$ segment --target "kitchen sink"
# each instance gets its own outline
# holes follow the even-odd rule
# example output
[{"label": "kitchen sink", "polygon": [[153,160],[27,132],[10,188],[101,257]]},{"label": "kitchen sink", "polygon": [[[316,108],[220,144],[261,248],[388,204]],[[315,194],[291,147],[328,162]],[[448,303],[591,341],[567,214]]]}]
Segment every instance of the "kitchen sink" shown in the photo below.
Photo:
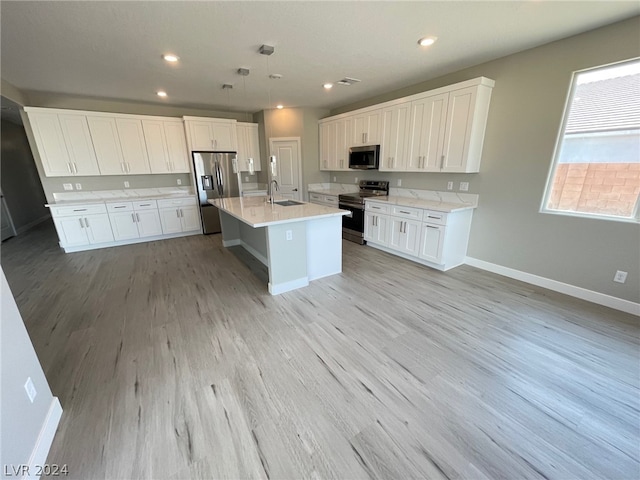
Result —
[{"label": "kitchen sink", "polygon": [[291,200],[285,200],[283,201],[278,201],[274,202],[275,204],[283,206],[288,206],[301,205],[305,204],[303,202],[299,202]]}]

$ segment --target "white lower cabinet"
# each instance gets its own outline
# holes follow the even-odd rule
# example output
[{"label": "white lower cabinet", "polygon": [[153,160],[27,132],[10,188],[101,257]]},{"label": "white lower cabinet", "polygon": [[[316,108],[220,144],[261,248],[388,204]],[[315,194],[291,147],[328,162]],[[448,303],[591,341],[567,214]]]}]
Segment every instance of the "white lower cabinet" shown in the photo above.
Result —
[{"label": "white lower cabinet", "polygon": [[444,212],[367,200],[365,208],[365,226],[364,237],[369,245],[440,270],[447,270],[464,263],[467,248],[473,209],[468,209],[451,212]]},{"label": "white lower cabinet", "polygon": [[193,231],[201,229],[199,210],[195,198],[183,198],[179,199],[173,199],[159,200],[158,205],[162,230],[166,234]]},{"label": "white lower cabinet", "polygon": [[182,197],[177,198],[154,200],[139,200],[131,202],[115,202],[65,206],[55,205],[50,206],[52,215],[60,241],[60,246],[67,252],[78,251],[161,239],[165,237],[172,237],[196,234],[201,232],[199,211],[195,197]]}]

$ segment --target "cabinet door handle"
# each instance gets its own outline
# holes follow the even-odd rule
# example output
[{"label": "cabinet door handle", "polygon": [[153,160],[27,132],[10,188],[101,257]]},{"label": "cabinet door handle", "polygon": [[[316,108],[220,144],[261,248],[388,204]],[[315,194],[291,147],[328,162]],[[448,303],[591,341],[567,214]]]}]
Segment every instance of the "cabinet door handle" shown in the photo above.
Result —
[{"label": "cabinet door handle", "polygon": [[73,174],[72,167],[71,169],[71,164],[69,161],[67,164],[68,170],[70,174]]},{"label": "cabinet door handle", "polygon": [[87,218],[85,216],[84,220],[86,227],[89,228],[90,226]]},{"label": "cabinet door handle", "polygon": [[133,224],[134,222],[135,224],[136,220],[133,212],[132,215],[131,213]]},{"label": "cabinet door handle", "polygon": [[79,220],[81,228],[84,228],[83,222],[81,217],[80,219],[79,217]]},{"label": "cabinet door handle", "polygon": [[121,167],[121,171],[124,173],[125,173],[124,162],[120,162]]},{"label": "cabinet door handle", "polygon": [[427,228],[434,229],[439,229],[439,227],[430,225],[426,225]]},{"label": "cabinet door handle", "polygon": [[130,165],[127,161],[126,164],[127,173],[130,173]]},{"label": "cabinet door handle", "polygon": [[180,210],[178,209],[176,209],[177,218],[180,218]]},{"label": "cabinet door handle", "polygon": [[72,162],[73,170],[74,170],[74,174],[77,174],[78,173],[77,166],[75,162]]},{"label": "cabinet door handle", "polygon": [[441,158],[441,162],[440,169],[444,168],[443,167],[444,162],[445,158],[445,155],[442,155]]},{"label": "cabinet door handle", "polygon": [[408,214],[412,213],[411,212],[405,211],[399,211],[399,213]]},{"label": "cabinet door handle", "polygon": [[180,217],[182,218],[183,217],[183,213],[182,209],[179,209],[180,213]]},{"label": "cabinet door handle", "polygon": [[136,217],[136,221],[139,222],[140,222],[139,215],[137,212],[135,215]]}]

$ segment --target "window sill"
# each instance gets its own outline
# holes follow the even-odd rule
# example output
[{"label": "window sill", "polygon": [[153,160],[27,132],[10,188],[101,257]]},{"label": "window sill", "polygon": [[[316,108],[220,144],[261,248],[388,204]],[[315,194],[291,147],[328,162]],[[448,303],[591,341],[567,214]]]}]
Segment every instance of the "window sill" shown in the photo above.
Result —
[{"label": "window sill", "polygon": [[619,222],[623,223],[640,224],[640,219],[633,217],[622,217],[593,214],[584,213],[568,211],[541,209],[539,213],[563,216],[575,217],[580,218],[598,220],[602,220]]}]

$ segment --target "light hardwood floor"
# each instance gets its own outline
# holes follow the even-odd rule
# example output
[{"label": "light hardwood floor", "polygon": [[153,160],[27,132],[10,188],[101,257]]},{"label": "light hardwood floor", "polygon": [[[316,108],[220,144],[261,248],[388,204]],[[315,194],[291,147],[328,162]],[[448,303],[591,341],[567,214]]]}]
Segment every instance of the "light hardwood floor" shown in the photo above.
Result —
[{"label": "light hardwood floor", "polygon": [[69,478],[86,479],[340,478],[518,479],[523,478],[640,479],[640,328],[638,318],[466,266],[443,273],[359,245],[344,243],[343,274],[313,282],[309,287],[274,297],[267,293],[266,283],[232,252],[221,247],[220,236],[196,236],[73,254],[60,252],[52,226],[48,224],[2,244],[2,264],[54,394],[60,397],[64,412],[48,461],[69,466]]}]

